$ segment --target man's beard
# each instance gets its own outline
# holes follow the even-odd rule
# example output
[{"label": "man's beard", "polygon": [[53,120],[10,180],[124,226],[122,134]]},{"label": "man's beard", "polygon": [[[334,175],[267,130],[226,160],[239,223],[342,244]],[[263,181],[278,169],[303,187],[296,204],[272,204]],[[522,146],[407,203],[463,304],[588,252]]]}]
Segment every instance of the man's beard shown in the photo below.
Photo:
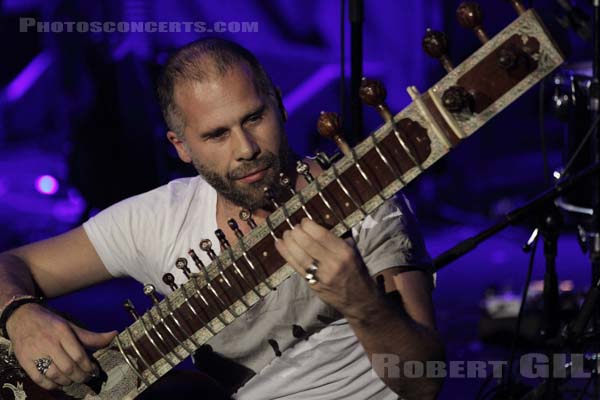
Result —
[{"label": "man's beard", "polygon": [[[199,174],[218,192],[228,200],[235,204],[252,211],[261,208],[270,208],[272,204],[266,197],[263,189],[267,186],[277,199],[281,191],[281,186],[279,183],[279,174],[284,171],[288,164],[289,151],[286,145],[282,144],[278,156],[271,152],[266,152],[251,161],[247,161],[224,176],[221,175],[208,166],[202,164],[195,158],[192,159],[192,163]],[[258,181],[251,183],[244,183],[237,180],[256,170],[262,170],[266,168],[269,168],[264,178]]]}]

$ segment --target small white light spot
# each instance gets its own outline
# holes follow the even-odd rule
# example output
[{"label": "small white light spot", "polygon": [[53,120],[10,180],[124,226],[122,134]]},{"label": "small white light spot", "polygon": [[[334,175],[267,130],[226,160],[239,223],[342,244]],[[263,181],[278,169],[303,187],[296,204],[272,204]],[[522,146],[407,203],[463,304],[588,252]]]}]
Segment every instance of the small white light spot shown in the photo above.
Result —
[{"label": "small white light spot", "polygon": [[561,173],[558,171],[554,171],[553,173],[553,177],[558,180],[559,179],[561,178]]},{"label": "small white light spot", "polygon": [[267,257],[268,256],[268,252],[266,251],[265,251],[262,253],[263,257]]}]

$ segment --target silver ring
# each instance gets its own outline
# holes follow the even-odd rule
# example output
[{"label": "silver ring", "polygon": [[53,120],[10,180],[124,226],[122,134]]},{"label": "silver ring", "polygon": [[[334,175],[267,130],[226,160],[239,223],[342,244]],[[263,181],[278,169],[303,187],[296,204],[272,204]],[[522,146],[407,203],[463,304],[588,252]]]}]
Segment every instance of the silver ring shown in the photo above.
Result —
[{"label": "silver ring", "polygon": [[307,273],[317,274],[315,273],[319,270],[318,263],[315,259],[308,268],[307,271]]},{"label": "silver ring", "polygon": [[40,374],[45,375],[53,362],[52,358],[48,356],[49,357],[45,357],[34,360],[34,361],[36,368],[40,373]]},{"label": "silver ring", "polygon": [[305,275],[305,277],[306,281],[311,285],[313,285],[317,283],[318,281],[315,275],[311,273],[309,273]]}]

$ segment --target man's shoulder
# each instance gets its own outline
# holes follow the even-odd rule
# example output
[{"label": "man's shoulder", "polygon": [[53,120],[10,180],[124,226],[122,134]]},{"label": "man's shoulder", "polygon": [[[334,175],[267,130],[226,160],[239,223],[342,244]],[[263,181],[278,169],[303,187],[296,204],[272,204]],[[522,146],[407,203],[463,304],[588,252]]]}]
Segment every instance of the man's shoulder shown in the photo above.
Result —
[{"label": "man's shoulder", "polygon": [[206,204],[211,201],[214,189],[203,179],[199,176],[174,179],[166,184],[146,192],[125,199],[101,211],[93,219],[98,220],[98,217],[109,216],[114,220],[126,219],[132,222],[143,223],[152,222],[145,219],[151,218],[158,221],[164,218],[172,218],[180,212],[190,207],[194,204],[199,205]]},{"label": "man's shoulder", "polygon": [[158,203],[170,203],[173,201],[181,201],[188,197],[192,198],[206,193],[212,189],[208,183],[200,176],[186,177],[174,179],[163,185],[148,191],[128,198],[122,201],[126,203],[148,203],[155,205]]}]

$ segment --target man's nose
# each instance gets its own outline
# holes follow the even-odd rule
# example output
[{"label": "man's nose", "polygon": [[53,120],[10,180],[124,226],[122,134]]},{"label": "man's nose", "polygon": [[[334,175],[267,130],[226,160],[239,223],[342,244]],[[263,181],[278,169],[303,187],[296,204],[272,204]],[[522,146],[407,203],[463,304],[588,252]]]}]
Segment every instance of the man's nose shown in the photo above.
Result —
[{"label": "man's nose", "polygon": [[250,132],[248,132],[243,129],[238,129],[234,131],[234,152],[236,160],[249,160],[253,159],[260,153],[260,149],[253,136]]}]

